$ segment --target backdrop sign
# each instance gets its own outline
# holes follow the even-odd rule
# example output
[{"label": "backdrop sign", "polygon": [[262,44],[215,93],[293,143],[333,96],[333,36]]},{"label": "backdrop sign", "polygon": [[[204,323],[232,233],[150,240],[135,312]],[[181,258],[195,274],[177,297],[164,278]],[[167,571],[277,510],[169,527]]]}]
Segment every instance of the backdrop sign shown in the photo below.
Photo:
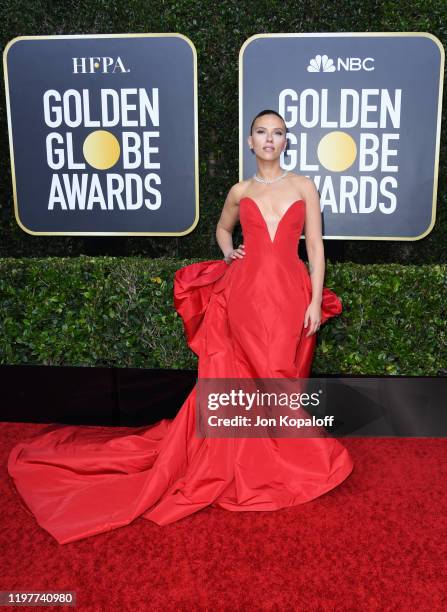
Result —
[{"label": "backdrop sign", "polygon": [[192,231],[198,221],[197,67],[196,51],[190,40],[181,34],[117,34],[67,36],[21,37],[11,40],[4,51],[4,64],[15,210],[16,219],[21,228],[30,234],[107,235],[183,235]]},{"label": "backdrop sign", "polygon": [[289,152],[281,161],[281,167],[313,179],[320,194],[324,238],[337,239],[417,240],[428,234],[435,222],[444,63],[445,53],[440,41],[429,33],[380,33],[256,34],[246,41],[240,51],[240,179],[249,178],[256,171],[255,158],[250,154],[246,140],[253,117],[264,108],[272,108],[284,116],[289,132]]}]

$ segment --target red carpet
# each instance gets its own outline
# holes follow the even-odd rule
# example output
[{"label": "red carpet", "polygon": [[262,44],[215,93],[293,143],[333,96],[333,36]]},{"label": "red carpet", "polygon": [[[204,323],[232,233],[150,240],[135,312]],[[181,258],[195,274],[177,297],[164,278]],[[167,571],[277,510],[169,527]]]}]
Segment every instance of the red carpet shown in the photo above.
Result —
[{"label": "red carpet", "polygon": [[48,425],[0,423],[1,443],[1,543],[2,560],[0,590],[72,590],[77,592],[77,610],[147,610],[202,609],[331,611],[350,610],[447,610],[447,439],[342,439],[354,461],[354,471],[343,484],[317,499],[297,507],[271,512],[231,512],[216,508],[207,508],[176,523],[162,527],[143,519],[111,532],[61,546],[35,523],[34,518],[24,507],[6,470],[7,455],[14,444]]}]

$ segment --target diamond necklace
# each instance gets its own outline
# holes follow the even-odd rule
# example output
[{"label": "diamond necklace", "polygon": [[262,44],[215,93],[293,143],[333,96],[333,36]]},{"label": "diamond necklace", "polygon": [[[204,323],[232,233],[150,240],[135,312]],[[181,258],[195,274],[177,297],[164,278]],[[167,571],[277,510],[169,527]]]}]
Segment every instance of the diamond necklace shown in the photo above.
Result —
[{"label": "diamond necklace", "polygon": [[256,181],[266,184],[271,184],[276,182],[284,178],[288,173],[288,171],[283,171],[285,172],[281,175],[273,179],[264,179],[260,177],[258,177],[256,173],[253,177]]}]

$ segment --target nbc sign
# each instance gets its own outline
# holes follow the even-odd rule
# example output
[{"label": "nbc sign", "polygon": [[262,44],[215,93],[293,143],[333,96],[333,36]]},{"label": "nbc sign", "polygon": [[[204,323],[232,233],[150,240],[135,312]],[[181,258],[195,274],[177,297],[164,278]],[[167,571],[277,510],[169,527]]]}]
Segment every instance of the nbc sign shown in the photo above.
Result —
[{"label": "nbc sign", "polygon": [[416,240],[428,235],[435,222],[444,63],[444,49],[437,38],[427,33],[379,33],[261,34],[253,36],[244,43],[240,55],[240,179],[251,177],[256,170],[254,157],[249,154],[246,142],[252,118],[265,107],[275,110],[284,117],[289,133],[288,153],[281,161],[282,168],[312,178],[319,192],[324,238],[341,239]]}]

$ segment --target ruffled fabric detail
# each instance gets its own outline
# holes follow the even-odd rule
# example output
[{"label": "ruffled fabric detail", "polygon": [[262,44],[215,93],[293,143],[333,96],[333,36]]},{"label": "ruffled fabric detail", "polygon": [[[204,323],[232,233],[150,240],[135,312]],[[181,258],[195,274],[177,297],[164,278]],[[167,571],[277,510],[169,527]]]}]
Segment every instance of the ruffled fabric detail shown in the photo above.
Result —
[{"label": "ruffled fabric detail", "polygon": [[[174,305],[183,322],[188,345],[198,356],[206,340],[205,333],[202,323],[212,295],[222,290],[225,286],[225,276],[230,272],[232,264],[227,264],[223,259],[204,261],[188,265],[176,271],[174,278]],[[342,312],[342,303],[338,296],[329,288],[323,286],[321,310],[321,324]],[[305,263],[300,259],[301,281],[305,291],[307,303],[310,303],[312,296],[312,283]]]}]

